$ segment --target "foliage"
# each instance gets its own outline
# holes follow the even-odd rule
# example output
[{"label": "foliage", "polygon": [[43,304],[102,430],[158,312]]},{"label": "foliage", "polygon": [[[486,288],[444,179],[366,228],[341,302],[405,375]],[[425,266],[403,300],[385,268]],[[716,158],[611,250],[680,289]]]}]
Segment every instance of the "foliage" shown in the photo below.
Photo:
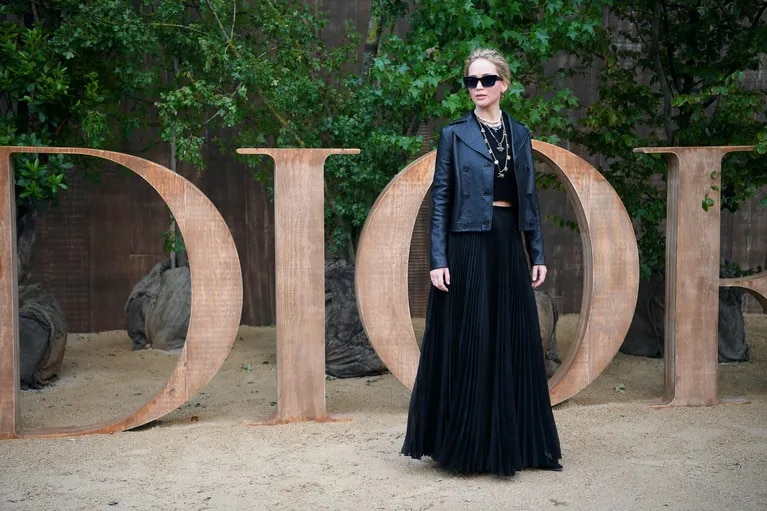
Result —
[{"label": "foliage", "polygon": [[[597,36],[604,3],[575,1],[545,2],[415,2],[410,17],[411,32],[403,37],[392,35],[391,28],[407,11],[407,3],[397,0],[378,0],[372,9],[378,25],[390,31],[381,40],[373,60],[354,66],[360,37],[350,28],[346,45],[329,50],[322,41],[323,12],[313,12],[307,3],[297,1],[240,3],[206,1],[200,4],[195,19],[179,19],[179,11],[158,9],[156,24],[169,29],[158,38],[173,42],[180,80],[158,100],[164,140],[177,142],[179,158],[202,165],[201,147],[207,126],[215,119],[220,126],[238,126],[238,133],[227,143],[248,146],[271,144],[282,147],[361,147],[360,156],[329,159],[325,167],[326,223],[330,248],[337,251],[353,247],[369,208],[386,183],[422,149],[421,131],[436,119],[450,119],[470,109],[470,101],[460,86],[463,60],[476,45],[495,46],[508,54],[515,74],[508,110],[527,125],[555,141],[570,128],[569,111],[578,104],[570,89],[554,89],[554,81],[578,70],[546,69],[546,64],[557,54],[575,55],[591,45]],[[272,176],[257,162],[255,176],[267,185]],[[178,35],[179,30],[190,35],[188,40]],[[537,93],[528,93],[526,87],[532,87]]]},{"label": "foliage", "polygon": [[[405,111],[418,122],[435,118],[452,119],[471,109],[471,104],[461,85],[464,60],[472,50],[478,47],[498,48],[507,57],[512,73],[512,79],[504,108],[539,134],[554,142],[567,131],[571,109],[577,106],[577,100],[570,88],[554,88],[555,80],[574,74],[587,62],[579,62],[574,56],[585,54],[598,38],[603,8],[612,2],[550,1],[508,2],[451,0],[447,1],[421,0],[416,3],[410,19],[411,32],[404,38],[393,36],[386,39],[372,69],[372,76],[380,85],[385,107]],[[556,56],[563,62],[565,56],[570,57],[567,68],[550,69]]]},{"label": "foliage", "polygon": [[[334,162],[325,170],[333,177],[334,190],[341,192],[334,200],[349,221],[335,231],[335,241],[354,240],[372,201],[387,181],[421,149],[422,141],[419,135],[469,111],[472,105],[461,83],[464,60],[473,49],[484,46],[497,48],[507,56],[513,75],[505,109],[536,132],[537,137],[555,142],[570,129],[571,111],[578,105],[571,89],[554,87],[555,81],[578,72],[580,63],[574,56],[586,52],[596,38],[601,21],[602,7],[611,2],[545,1],[512,2],[451,0],[413,2],[409,20],[410,31],[404,35],[394,34],[392,28],[397,20],[407,13],[407,3],[399,0],[377,0],[372,13],[380,18],[374,25],[388,29],[370,63],[344,84],[346,101],[323,130],[341,147],[355,146],[363,149],[360,158]],[[552,69],[550,64],[554,56],[570,56],[569,68]]]},{"label": "foliage", "polygon": [[[147,85],[152,79],[151,72],[145,70],[142,49],[151,43],[151,35],[136,28],[137,19],[127,4],[113,0],[84,5],[68,0],[59,0],[42,4],[12,0],[0,7],[0,144],[38,146],[71,144],[102,148],[113,140],[113,124],[120,125],[122,103],[125,96]],[[17,197],[32,203],[55,201],[60,191],[66,189],[66,171],[73,166],[71,161],[62,155],[23,154],[15,157]],[[106,31],[97,27],[102,20],[109,20],[114,25],[120,23],[121,31]]]},{"label": "foliage", "polygon": [[612,10],[616,20],[613,33],[598,49],[603,64],[598,102],[592,105],[581,123],[581,131],[576,138],[606,162],[600,169],[620,195],[638,231],[641,256],[641,274],[645,277],[665,264],[665,247],[662,227],[666,212],[666,163],[659,158],[633,152],[634,148],[646,146],[688,146],[755,145],[755,154],[736,153],[724,159],[722,166],[721,203],[716,205],[713,199],[719,192],[716,186],[700,202],[704,209],[715,206],[735,211],[741,202],[755,195],[767,182],[767,91],[756,89],[747,75],[759,69],[759,59],[767,44],[767,3],[750,0],[682,0],[672,4],[662,1],[639,0],[616,4]]},{"label": "foliage", "polygon": [[[389,180],[422,150],[422,135],[472,108],[460,82],[464,58],[477,46],[496,47],[507,56],[514,76],[503,108],[531,128],[537,138],[553,142],[575,138],[608,162],[601,168],[623,199],[641,235],[642,274],[663,266],[663,239],[659,229],[665,215],[664,162],[632,151],[635,147],[653,145],[756,144],[759,155],[767,152],[764,91],[748,88],[748,73],[757,68],[760,49],[765,48],[764,2],[733,0],[723,2],[683,0],[674,4],[646,0],[614,3],[609,0],[534,0],[523,2],[492,0],[374,0],[363,60],[356,58],[363,38],[350,25],[344,45],[329,49],[324,42],[325,13],[309,2],[294,0],[89,0],[52,0],[45,3],[11,0],[0,7],[0,143],[20,145],[77,145],[111,148],[135,128],[152,128],[176,150],[177,158],[203,168],[209,143],[227,152],[242,146],[316,147],[360,147],[361,155],[330,158],[325,165],[326,229],[331,249],[352,248],[373,200]],[[64,157],[29,154],[17,158],[17,194],[26,200],[51,201],[66,185],[66,169],[73,164]],[[767,181],[763,156],[735,155],[725,159],[721,206],[733,210]],[[580,104],[566,81],[592,64],[594,58],[602,65],[600,96],[578,127],[571,120]],[[256,178],[268,186],[272,175],[265,163],[249,156]],[[601,26],[606,8],[620,21],[614,34],[605,34]],[[410,28],[404,35],[394,30],[407,14]],[[700,200],[702,207],[710,207],[718,189]]]}]

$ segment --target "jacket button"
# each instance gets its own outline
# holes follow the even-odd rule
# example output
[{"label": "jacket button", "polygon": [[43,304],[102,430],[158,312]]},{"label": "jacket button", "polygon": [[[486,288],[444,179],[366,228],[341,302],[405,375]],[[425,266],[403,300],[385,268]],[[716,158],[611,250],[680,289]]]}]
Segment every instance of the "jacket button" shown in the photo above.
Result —
[{"label": "jacket button", "polygon": [[462,170],[465,172],[468,172],[469,168],[468,166],[463,166]]},{"label": "jacket button", "polygon": [[463,196],[464,200],[465,199],[469,198],[469,194],[468,193],[464,193]]},{"label": "jacket button", "polygon": [[490,193],[488,191],[484,191],[483,194],[483,196],[488,197],[486,196],[490,196]]}]

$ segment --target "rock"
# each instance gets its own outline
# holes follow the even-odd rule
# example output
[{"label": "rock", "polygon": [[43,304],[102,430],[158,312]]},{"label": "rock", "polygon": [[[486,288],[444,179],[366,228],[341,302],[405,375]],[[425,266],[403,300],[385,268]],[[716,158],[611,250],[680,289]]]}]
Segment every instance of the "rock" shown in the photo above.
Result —
[{"label": "rock", "polygon": [[718,339],[718,362],[737,362],[748,361],[750,356],[750,350],[746,342],[745,324],[742,312],[742,307],[745,294],[744,290],[740,288],[720,287],[719,294]]},{"label": "rock", "polygon": [[545,291],[534,290],[538,315],[543,351],[547,377],[551,377],[561,365],[561,361],[558,354],[558,348],[556,338],[556,327],[558,320],[558,312],[550,296]]},{"label": "rock", "polygon": [[65,319],[59,304],[52,295],[42,290],[39,284],[18,286],[19,324],[20,378],[21,388],[40,388],[50,383],[57,377],[63,360],[68,332]]},{"label": "rock", "polygon": [[663,275],[659,273],[653,273],[648,280],[640,280],[637,301],[633,318],[626,336],[619,350],[626,354],[656,358],[663,356],[665,295],[665,283]]},{"label": "rock", "polygon": [[133,349],[151,348],[170,350],[183,347],[188,329],[191,310],[191,284],[189,266],[183,265],[171,269],[169,260],[164,260],[153,267],[148,274],[135,285],[125,306],[128,333],[133,342]]},{"label": "rock", "polygon": [[[664,353],[665,313],[665,279],[661,273],[653,273],[649,280],[640,281],[636,310],[628,332],[620,349],[622,353],[639,356],[662,357]],[[719,288],[718,341],[718,362],[749,361],[749,349],[746,343],[745,328],[742,310],[744,291],[738,288]],[[726,268],[722,266],[721,277],[733,276],[727,274]]]},{"label": "rock", "polygon": [[326,373],[339,378],[358,377],[384,373],[387,369],[373,349],[367,337],[358,314],[355,296],[354,275],[354,267],[342,260],[325,263],[325,329]]}]

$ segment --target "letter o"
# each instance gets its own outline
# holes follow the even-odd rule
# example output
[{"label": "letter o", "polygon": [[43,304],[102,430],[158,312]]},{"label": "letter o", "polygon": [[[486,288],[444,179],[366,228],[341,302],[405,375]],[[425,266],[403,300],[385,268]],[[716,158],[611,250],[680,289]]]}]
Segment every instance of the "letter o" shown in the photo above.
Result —
[{"label": "letter o", "polygon": [[[539,141],[533,141],[533,151],[552,167],[562,182],[573,205],[580,231],[584,258],[584,286],[575,344],[559,369],[548,382],[552,404],[564,401],[584,388],[604,370],[618,351],[629,328],[636,303],[639,279],[639,264],[637,244],[630,218],[618,195],[602,175],[587,162],[565,149]],[[406,167],[384,189],[371,209],[360,237],[357,254],[355,283],[360,316],[372,346],[394,376],[409,388],[413,387],[419,359],[419,349],[414,335],[408,304],[407,285],[409,246],[418,210],[431,184],[436,154],[434,150]]]}]

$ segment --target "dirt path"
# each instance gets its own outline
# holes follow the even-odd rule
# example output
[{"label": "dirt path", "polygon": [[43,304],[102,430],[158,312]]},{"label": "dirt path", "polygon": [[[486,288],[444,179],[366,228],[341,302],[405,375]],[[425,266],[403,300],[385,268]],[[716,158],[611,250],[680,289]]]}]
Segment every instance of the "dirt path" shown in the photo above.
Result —
[{"label": "dirt path", "polygon": [[[0,442],[0,510],[219,510],[262,509],[267,510],[576,509],[724,509],[755,510],[767,507],[767,315],[747,315],[747,331],[753,359],[749,363],[720,365],[720,394],[747,398],[749,404],[656,410],[649,405],[662,394],[662,361],[618,355],[593,385],[554,409],[564,452],[564,472],[524,471],[509,479],[486,476],[458,477],[435,468],[429,460],[418,462],[398,455],[404,431],[409,393],[393,376],[327,381],[327,407],[332,416],[351,420],[333,423],[306,423],[275,427],[247,426],[246,422],[269,416],[276,400],[274,328],[243,327],[226,364],[209,385],[188,403],[156,423],[132,432],[49,440],[16,440]],[[127,333],[122,331],[70,336],[61,379],[51,388],[21,393],[21,428],[95,423],[126,414],[141,406],[163,385],[176,363],[178,354],[149,350],[132,353]],[[577,317],[562,317],[557,335],[564,346],[571,339]]]}]

